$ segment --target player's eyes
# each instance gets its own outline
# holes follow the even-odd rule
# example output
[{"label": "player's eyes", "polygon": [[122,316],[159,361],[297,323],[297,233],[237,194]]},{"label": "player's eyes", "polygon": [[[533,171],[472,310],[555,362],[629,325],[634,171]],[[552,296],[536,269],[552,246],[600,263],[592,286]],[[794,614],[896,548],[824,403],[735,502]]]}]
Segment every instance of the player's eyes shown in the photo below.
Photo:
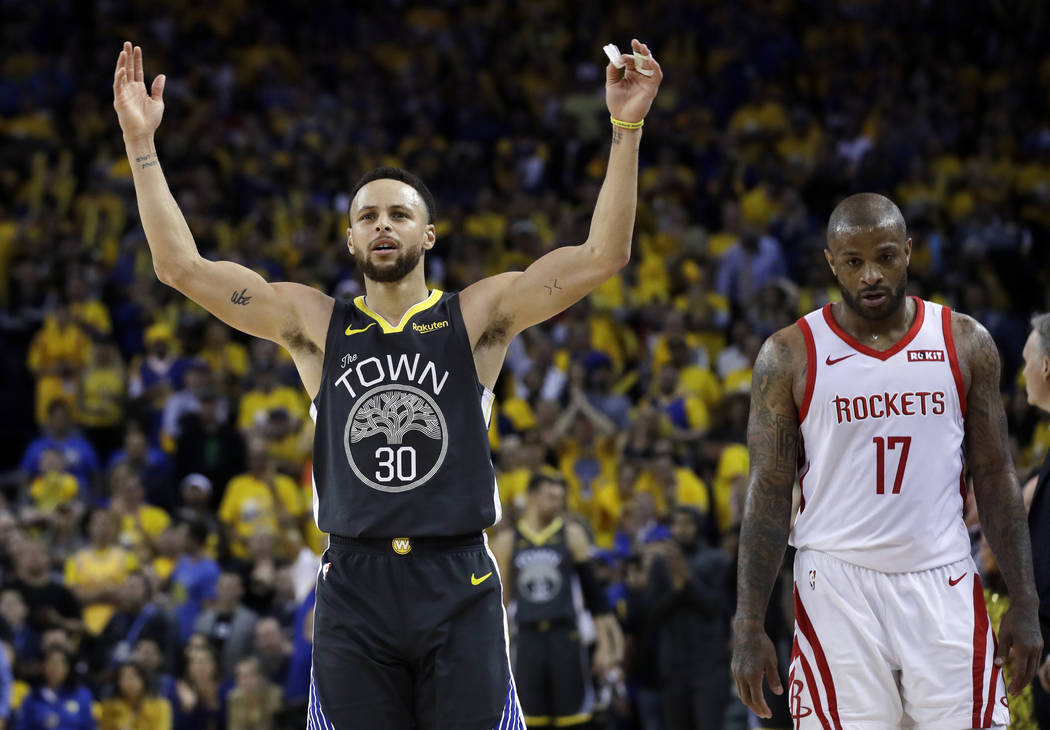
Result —
[{"label": "player's eyes", "polygon": [[860,259],[856,258],[852,258],[847,260],[847,264],[850,266],[855,267],[860,265],[861,263]]}]

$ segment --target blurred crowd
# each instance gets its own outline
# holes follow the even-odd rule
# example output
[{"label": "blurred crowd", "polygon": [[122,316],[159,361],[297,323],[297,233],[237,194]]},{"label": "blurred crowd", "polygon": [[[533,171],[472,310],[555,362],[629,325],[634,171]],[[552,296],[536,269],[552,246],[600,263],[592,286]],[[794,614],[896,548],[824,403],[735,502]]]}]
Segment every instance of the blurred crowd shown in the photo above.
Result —
[{"label": "blurred crowd", "polygon": [[[0,445],[0,642],[0,712],[17,728],[301,728],[309,678],[312,589],[324,540],[311,515],[309,404],[286,351],[235,332],[157,281],[137,216],[130,169],[111,105],[110,76],[123,39],[143,46],[147,79],[166,73],[166,113],[156,143],[170,185],[204,256],[239,261],[273,280],[299,280],[341,297],[362,291],[344,240],[352,180],[380,163],[406,167],[426,180],[438,198],[437,247],[427,255],[428,282],[446,291],[528,263],[554,246],[584,241],[608,150],[601,44],[643,38],[659,57],[667,78],[645,125],[634,257],[624,271],[570,311],[514,340],[500,381],[490,436],[507,526],[521,509],[531,474],[556,469],[568,483],[568,511],[588,529],[631,647],[622,685],[605,688],[610,728],[640,728],[648,700],[691,692],[684,677],[707,676],[726,690],[712,701],[730,703],[727,644],[733,574],[711,551],[732,562],[748,465],[745,437],[752,363],[765,336],[840,295],[822,256],[825,219],[841,196],[864,190],[886,193],[902,207],[913,242],[909,290],[975,316],[994,334],[1004,361],[1003,389],[1018,472],[1025,477],[1050,445],[1050,425],[1028,408],[1017,378],[1030,314],[1050,309],[1050,9],[1041,3],[880,2],[876,0],[655,0],[647,2],[390,2],[366,11],[332,0],[253,8],[244,0],[157,3],[138,0],[7,2],[0,67]],[[666,600],[685,580],[720,598],[700,611],[679,611]],[[773,615],[783,638],[790,619]]]}]

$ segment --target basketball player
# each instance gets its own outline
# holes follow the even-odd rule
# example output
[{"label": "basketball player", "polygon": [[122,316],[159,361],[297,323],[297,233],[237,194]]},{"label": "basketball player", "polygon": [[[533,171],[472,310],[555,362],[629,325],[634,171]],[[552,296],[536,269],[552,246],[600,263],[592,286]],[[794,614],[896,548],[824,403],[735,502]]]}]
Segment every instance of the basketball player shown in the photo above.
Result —
[{"label": "basketball player", "polygon": [[314,511],[320,529],[332,536],[318,576],[308,728],[504,730],[523,726],[507,654],[500,581],[481,531],[499,519],[499,505],[486,434],[494,386],[510,340],[521,331],[562,311],[614,275],[629,259],[636,204],[638,151],[641,125],[663,76],[643,43],[631,42],[642,63],[624,54],[625,69],[607,66],[606,99],[613,121],[610,158],[586,242],[550,251],[523,272],[510,272],[479,281],[458,294],[426,289],[423,253],[435,245],[433,196],[415,176],[387,167],[365,176],[353,190],[346,244],[364,276],[365,295],[344,303],[299,283],[268,283],[251,270],[231,262],[204,260],[165,181],[153,136],[163,113],[164,76],[158,76],[146,93],[141,49],[125,42],[115,70],[114,101],[132,168],[140,213],[158,277],[233,327],[286,347],[313,402],[311,412],[317,424],[314,448]]},{"label": "basketball player", "polygon": [[[795,548],[795,636],[787,692],[797,728],[983,728],[1006,725],[1009,716],[1000,665],[1009,657],[1017,668],[1009,691],[1016,693],[1032,679],[1041,647],[1030,548],[1021,496],[1008,451],[1004,413],[999,394],[1000,363],[995,343],[980,324],[943,306],[905,295],[911,246],[900,210],[884,196],[863,193],[843,200],[830,215],[826,256],[844,300],[815,311],[767,339],[754,368],[748,442],[752,465],[741,535],[733,668],[741,698],[758,716],[770,716],[760,688],[763,673],[776,693],[782,692],[773,645],[762,630],[766,605],[788,541],[793,485],[798,467],[802,503],[789,536]],[[963,457],[972,477],[982,525],[1010,591],[1011,606],[1002,621],[998,646],[991,630],[963,516]]]},{"label": "basketball player", "polygon": [[526,509],[514,529],[501,532],[493,541],[492,549],[507,584],[504,594],[506,602],[514,601],[517,638],[514,672],[527,727],[589,728],[594,693],[586,646],[581,641],[574,584],[578,588],[585,606],[594,618],[597,638],[593,670],[600,676],[622,660],[623,637],[592,567],[588,535],[578,523],[564,520],[566,484],[556,476],[541,473],[533,476],[528,485]]}]

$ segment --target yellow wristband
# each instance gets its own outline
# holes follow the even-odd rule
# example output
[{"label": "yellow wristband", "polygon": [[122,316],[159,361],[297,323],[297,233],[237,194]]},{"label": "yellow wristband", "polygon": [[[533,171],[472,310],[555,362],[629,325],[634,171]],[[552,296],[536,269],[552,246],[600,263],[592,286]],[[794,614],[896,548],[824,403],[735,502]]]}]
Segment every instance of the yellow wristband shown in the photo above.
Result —
[{"label": "yellow wristband", "polygon": [[614,126],[626,129],[639,129],[643,127],[644,123],[644,119],[637,122],[628,122],[620,120],[610,116],[610,121]]}]

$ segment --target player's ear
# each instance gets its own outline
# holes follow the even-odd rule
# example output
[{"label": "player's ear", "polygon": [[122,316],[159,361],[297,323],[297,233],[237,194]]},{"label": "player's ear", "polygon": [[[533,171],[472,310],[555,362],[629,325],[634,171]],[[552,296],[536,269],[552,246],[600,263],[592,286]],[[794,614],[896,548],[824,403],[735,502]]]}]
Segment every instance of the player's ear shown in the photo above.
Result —
[{"label": "player's ear", "polygon": [[427,224],[425,231],[425,235],[423,245],[424,250],[429,250],[433,248],[436,242],[436,230],[434,224]]},{"label": "player's ear", "polygon": [[347,238],[347,246],[350,253],[354,254],[353,244],[352,237],[351,229],[349,226],[346,230]]},{"label": "player's ear", "polygon": [[835,268],[833,262],[833,257],[832,253],[829,248],[824,248],[824,255],[829,267],[834,275],[835,273]]},{"label": "player's ear", "polygon": [[905,242],[904,246],[905,252],[906,266],[910,264],[910,257],[912,250],[912,239],[909,237]]}]

